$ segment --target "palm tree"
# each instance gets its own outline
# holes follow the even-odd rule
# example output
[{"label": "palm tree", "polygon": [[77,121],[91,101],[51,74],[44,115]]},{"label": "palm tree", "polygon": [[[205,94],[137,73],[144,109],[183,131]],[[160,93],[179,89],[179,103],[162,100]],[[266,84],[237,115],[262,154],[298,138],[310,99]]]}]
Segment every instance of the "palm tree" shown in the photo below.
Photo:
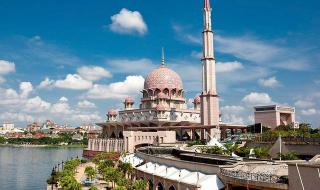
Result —
[{"label": "palm tree", "polygon": [[127,174],[132,172],[133,170],[133,168],[131,164],[130,163],[126,163],[120,162],[118,166],[119,169],[122,173],[123,171],[123,173],[127,178]]},{"label": "palm tree", "polygon": [[91,182],[96,175],[96,171],[92,166],[88,166],[87,168],[86,166],[84,173],[85,171],[85,174],[90,178]]},{"label": "palm tree", "polygon": [[112,187],[114,187],[114,184],[117,179],[118,179],[119,176],[118,172],[119,173],[116,169],[112,167],[107,167],[109,168],[106,168],[103,174],[104,180],[108,182],[112,182]]}]

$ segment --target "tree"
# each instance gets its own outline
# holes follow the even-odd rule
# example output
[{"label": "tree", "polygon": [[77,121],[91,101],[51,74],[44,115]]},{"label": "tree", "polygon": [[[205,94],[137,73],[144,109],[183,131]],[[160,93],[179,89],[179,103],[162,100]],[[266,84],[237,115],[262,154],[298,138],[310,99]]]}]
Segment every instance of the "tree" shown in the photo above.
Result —
[{"label": "tree", "polygon": [[221,148],[217,146],[212,146],[214,147],[204,148],[203,147],[202,152],[210,154],[224,154],[224,150]]},{"label": "tree", "polygon": [[74,177],[70,175],[65,175],[67,176],[63,176],[60,180],[60,183],[61,187],[65,190],[81,190],[81,184],[77,182],[75,178]]},{"label": "tree", "polygon": [[297,160],[298,158],[296,153],[291,151],[286,154],[280,154],[279,152],[279,159],[280,157],[281,155],[281,159],[284,160]]},{"label": "tree", "polygon": [[91,186],[89,190],[98,190],[98,188],[94,186],[92,186],[92,188]]},{"label": "tree", "polygon": [[147,184],[148,183],[144,180],[140,179],[141,180],[136,180],[133,185],[133,189],[136,190],[146,190]]},{"label": "tree", "polygon": [[89,166],[85,168],[85,174],[90,178],[91,182],[96,175],[96,170],[91,166]]},{"label": "tree", "polygon": [[114,165],[113,161],[111,160],[100,160],[98,163],[98,172],[102,174],[106,168],[111,167],[115,166]]},{"label": "tree", "polygon": [[122,186],[118,186],[113,189],[115,190],[126,190],[126,188]]},{"label": "tree", "polygon": [[104,180],[108,182],[112,182],[112,187],[114,187],[114,183],[119,179],[122,177],[123,177],[119,171],[112,167],[107,167],[109,168],[106,168],[103,174]]},{"label": "tree", "polygon": [[254,148],[254,152],[256,156],[256,157],[261,158],[267,158],[269,157],[268,152],[269,149],[266,147],[257,147],[259,148]]},{"label": "tree", "polygon": [[236,152],[237,148],[238,150],[239,145],[237,144],[225,144],[226,150],[225,149],[226,154],[230,155],[235,152]]},{"label": "tree", "polygon": [[123,172],[123,173],[126,177],[128,173],[132,173],[133,169],[132,165],[129,163],[124,163],[120,161],[118,165],[118,169],[122,172]]}]

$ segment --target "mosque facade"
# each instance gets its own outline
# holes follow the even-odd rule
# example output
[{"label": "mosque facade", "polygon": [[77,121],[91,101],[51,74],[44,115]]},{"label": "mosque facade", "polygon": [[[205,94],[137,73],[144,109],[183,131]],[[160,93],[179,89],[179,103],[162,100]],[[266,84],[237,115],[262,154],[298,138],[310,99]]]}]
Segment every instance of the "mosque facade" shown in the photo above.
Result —
[{"label": "mosque facade", "polygon": [[[171,145],[188,140],[206,140],[210,138],[214,138],[221,139],[221,126],[225,128],[229,126],[220,121],[219,98],[216,87],[216,78],[215,63],[213,43],[213,33],[211,25],[211,9],[209,0],[204,0],[203,25],[203,46],[202,71],[202,91],[201,95],[194,98],[193,105],[191,109],[187,107],[183,83],[179,75],[165,64],[164,53],[162,49],[162,61],[158,68],[150,72],[146,77],[142,91],[142,96],[138,108],[136,108],[133,97],[128,97],[123,101],[124,109],[120,111],[113,109],[109,110],[106,115],[107,117],[106,122],[96,124],[103,127],[102,138],[98,139],[89,139],[88,150],[103,151],[133,152],[135,148],[148,145],[155,145],[164,144]],[[245,129],[243,125],[230,125],[232,130],[239,128]]]}]

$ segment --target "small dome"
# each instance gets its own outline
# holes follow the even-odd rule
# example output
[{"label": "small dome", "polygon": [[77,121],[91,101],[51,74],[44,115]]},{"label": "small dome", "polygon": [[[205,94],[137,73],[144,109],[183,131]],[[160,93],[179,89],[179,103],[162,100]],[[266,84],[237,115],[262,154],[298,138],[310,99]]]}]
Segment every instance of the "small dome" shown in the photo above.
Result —
[{"label": "small dome", "polygon": [[148,74],[144,83],[144,89],[166,89],[164,88],[173,89],[183,89],[183,84],[181,79],[179,75],[174,71],[168,68],[164,65],[161,65],[160,67],[154,70]]},{"label": "small dome", "polygon": [[158,104],[156,107],[156,110],[159,111],[166,111],[167,109],[167,107],[166,106],[162,104]]},{"label": "small dome", "polygon": [[196,96],[194,99],[193,103],[196,104],[200,104],[201,103],[201,99],[200,96]]},{"label": "small dome", "polygon": [[114,109],[111,109],[108,111],[108,115],[113,116],[114,116],[118,115],[118,111]]},{"label": "small dome", "polygon": [[162,92],[160,92],[157,96],[158,99],[168,99],[168,96]]},{"label": "small dome", "polygon": [[127,103],[134,103],[134,99],[130,96],[129,96],[125,98],[124,102]]}]

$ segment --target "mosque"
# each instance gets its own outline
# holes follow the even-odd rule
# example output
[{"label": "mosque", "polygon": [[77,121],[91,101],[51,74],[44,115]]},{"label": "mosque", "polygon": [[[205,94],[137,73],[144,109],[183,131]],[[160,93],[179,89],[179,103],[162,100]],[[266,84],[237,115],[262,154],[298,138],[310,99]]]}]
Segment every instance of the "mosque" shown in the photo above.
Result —
[{"label": "mosque", "polygon": [[213,41],[213,33],[211,23],[211,8],[208,0],[205,0],[203,20],[204,25],[203,30],[203,53],[201,61],[202,63],[202,90],[201,95],[194,98],[192,110],[187,107],[183,83],[179,75],[165,64],[164,53],[162,49],[162,61],[158,68],[150,72],[146,77],[142,91],[142,96],[140,101],[139,108],[135,108],[135,103],[132,97],[125,98],[123,102],[124,108],[121,112],[111,108],[106,115],[107,117],[106,122],[96,123],[103,128],[102,138],[96,139],[89,139],[88,150],[96,151],[119,152],[132,152],[139,147],[151,145],[171,145],[185,141],[196,140],[210,140],[210,138],[220,139],[226,137],[226,132],[228,129],[232,133],[241,132],[245,132],[246,125],[226,124],[221,121],[221,115],[219,109],[219,98],[216,87],[216,74]]}]

